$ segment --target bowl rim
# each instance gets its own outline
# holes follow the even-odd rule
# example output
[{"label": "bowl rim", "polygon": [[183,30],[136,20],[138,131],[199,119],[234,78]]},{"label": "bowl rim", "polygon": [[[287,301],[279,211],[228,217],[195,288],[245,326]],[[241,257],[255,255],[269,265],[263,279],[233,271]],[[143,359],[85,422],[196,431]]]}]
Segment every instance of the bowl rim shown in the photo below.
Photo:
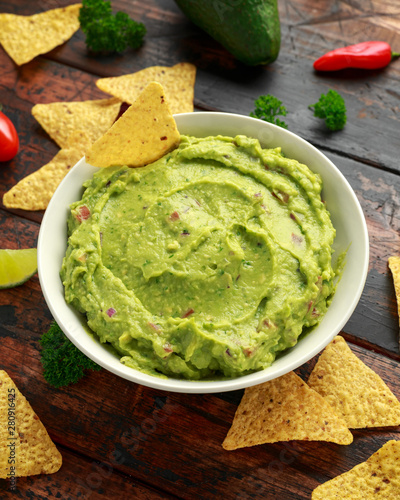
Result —
[{"label": "bowl rim", "polygon": [[[354,311],[361,296],[367,276],[369,260],[369,244],[367,226],[361,206],[349,182],[329,158],[307,141],[294,133],[258,119],[233,113],[211,112],[182,113],[174,116],[178,126],[189,119],[189,123],[203,118],[213,123],[218,120],[245,121],[254,128],[275,132],[279,136],[286,137],[288,141],[306,148],[308,154],[315,156],[325,163],[340,181],[347,194],[355,212],[353,215],[360,221],[359,233],[363,253],[357,257],[360,270],[359,280],[353,291],[352,299],[347,303],[346,311],[329,335],[320,337],[316,336],[314,346],[303,355],[278,366],[276,361],[269,367],[263,370],[235,378],[211,381],[196,381],[152,376],[126,366],[119,362],[112,365],[87,346],[94,346],[87,337],[100,346],[104,353],[108,351],[89,334],[82,324],[80,314],[64,301],[64,306],[59,309],[52,295],[54,291],[51,284],[56,278],[50,276],[47,267],[49,250],[45,246],[53,225],[56,229],[55,220],[64,218],[65,242],[66,248],[66,217],[60,215],[59,198],[67,197],[66,189],[70,180],[83,169],[98,170],[87,164],[83,156],[61,182],[54,194],[44,214],[38,237],[38,275],[44,298],[55,320],[68,338],[88,357],[107,370],[127,380],[149,387],[170,392],[193,393],[214,393],[231,391],[262,383],[281,376],[299,367],[320,352],[342,329]],[[80,324],[80,330],[75,321],[70,322],[71,312]],[[290,353],[300,344],[301,339],[296,345],[283,352]],[[323,323],[323,319],[309,335],[318,330]],[[63,289],[59,274],[58,279]],[[65,209],[67,215],[68,205]],[[82,330],[87,338],[82,335]]]}]

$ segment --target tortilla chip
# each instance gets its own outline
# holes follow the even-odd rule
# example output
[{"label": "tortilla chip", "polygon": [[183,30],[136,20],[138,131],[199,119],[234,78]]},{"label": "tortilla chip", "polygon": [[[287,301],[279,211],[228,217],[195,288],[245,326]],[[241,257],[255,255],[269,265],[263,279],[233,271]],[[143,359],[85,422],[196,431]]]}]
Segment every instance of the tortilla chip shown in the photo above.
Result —
[{"label": "tortilla chip", "polygon": [[31,174],[21,180],[7,192],[3,195],[3,204],[9,208],[17,208],[27,210],[42,210],[46,209],[49,202],[56,189],[61,181],[73,166],[84,156],[85,152],[90,146],[90,142],[86,134],[81,131],[77,131],[70,136],[69,145],[66,149],[61,149],[50,162]]},{"label": "tortilla chip", "polygon": [[[12,380],[5,371],[0,370],[0,427],[0,444],[2,451],[0,455],[0,478],[5,479],[11,475],[17,477],[34,475],[43,473],[48,474],[57,472],[62,464],[62,457],[49,436],[44,426],[26,399],[20,392]],[[15,425],[7,426],[8,421],[15,421]],[[15,458],[15,465],[8,462]],[[10,466],[16,467],[13,471]]]},{"label": "tortilla chip", "polygon": [[388,260],[390,270],[391,270],[393,277],[398,308],[399,323],[400,325],[400,257],[398,256],[391,256]]},{"label": "tortilla chip", "polygon": [[325,398],[339,416],[343,418],[349,428],[353,429],[370,427],[393,426],[400,425],[400,403],[380,377],[360,360],[350,349],[341,336],[336,336],[332,342],[324,349],[308,380],[308,385]]},{"label": "tortilla chip", "polygon": [[96,141],[86,155],[86,161],[95,167],[107,167],[115,165],[125,165],[133,167],[143,166],[155,161],[163,156],[179,144],[180,136],[168,104],[164,96],[164,91],[160,83],[152,82],[144,90],[139,97],[115,123],[103,137]]},{"label": "tortilla chip", "polygon": [[330,441],[339,444],[350,444],[353,440],[353,436],[342,419],[337,416],[327,402],[317,393],[308,387],[293,371],[283,376],[256,386],[246,388],[243,398],[237,410],[231,427],[222,445],[227,450],[267,443],[295,440]]},{"label": "tortilla chip", "polygon": [[112,125],[116,119],[120,110],[121,102],[116,98],[107,99],[76,102],[57,102],[46,104],[36,104],[32,109],[32,113],[35,118],[55,142],[62,148],[68,147],[68,139],[71,134],[78,130],[84,130],[92,144],[103,135]]},{"label": "tortilla chip", "polygon": [[30,16],[24,16],[4,13],[0,15],[0,42],[5,50],[18,66],[30,61],[37,56],[48,52],[69,39],[78,30],[80,25],[78,18],[81,4],[75,4],[67,7],[54,9]]},{"label": "tortilla chip", "polygon": [[196,67],[189,63],[179,63],[172,67],[160,66],[149,67],[135,73],[121,76],[100,79],[96,81],[96,85],[102,90],[114,96],[127,103],[132,104],[143,90],[150,82],[155,81],[159,82],[163,87],[173,114],[189,112],[193,112],[194,87],[196,72]]},{"label": "tortilla chip", "polygon": [[390,440],[366,461],[356,466],[349,471],[317,487],[312,494],[312,500],[331,500],[335,499],[358,500],[394,500],[400,498],[400,441]]}]

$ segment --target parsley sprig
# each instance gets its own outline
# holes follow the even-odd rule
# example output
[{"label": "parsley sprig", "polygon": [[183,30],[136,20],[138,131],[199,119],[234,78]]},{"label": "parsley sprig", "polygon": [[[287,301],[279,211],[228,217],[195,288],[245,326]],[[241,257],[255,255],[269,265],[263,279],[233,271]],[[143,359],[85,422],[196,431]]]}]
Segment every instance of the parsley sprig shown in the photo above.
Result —
[{"label": "parsley sprig", "polygon": [[287,124],[283,121],[276,117],[279,116],[286,116],[287,112],[286,108],[279,99],[274,96],[269,94],[261,96],[255,100],[255,111],[250,113],[250,116],[256,118],[272,123],[286,129],[288,128]]},{"label": "parsley sprig", "polygon": [[146,29],[143,23],[139,23],[132,19],[125,12],[118,12],[113,16],[110,1],[102,0],[83,0],[79,16],[80,25],[82,30],[86,36],[86,46],[94,52],[108,53],[106,52],[122,52],[128,47],[135,49],[140,47],[143,43],[143,38],[146,33]]}]

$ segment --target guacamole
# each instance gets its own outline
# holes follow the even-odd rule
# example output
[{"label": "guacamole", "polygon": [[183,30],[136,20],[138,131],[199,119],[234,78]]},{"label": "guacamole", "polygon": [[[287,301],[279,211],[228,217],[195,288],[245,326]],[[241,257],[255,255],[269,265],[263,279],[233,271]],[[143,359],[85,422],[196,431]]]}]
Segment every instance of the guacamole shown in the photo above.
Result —
[{"label": "guacamole", "polygon": [[196,380],[206,378],[235,377],[268,367],[280,351],[295,345],[299,336],[318,323],[326,311],[335,289],[331,256],[335,231],[321,197],[321,179],[306,166],[283,156],[279,149],[262,149],[257,140],[243,136],[198,138],[182,136],[179,147],[156,162],[141,168],[132,169],[122,166],[101,169],[84,185],[83,199],[72,204],[68,225],[68,246],[61,272],[67,302],[86,315],[88,324],[102,342],[112,344],[124,364],[148,374]]}]

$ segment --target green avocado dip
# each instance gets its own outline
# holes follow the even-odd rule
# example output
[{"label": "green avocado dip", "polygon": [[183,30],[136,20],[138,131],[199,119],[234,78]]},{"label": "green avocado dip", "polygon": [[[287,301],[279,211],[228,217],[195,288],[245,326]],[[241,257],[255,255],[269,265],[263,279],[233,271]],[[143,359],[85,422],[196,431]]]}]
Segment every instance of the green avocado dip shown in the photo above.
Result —
[{"label": "green avocado dip", "polygon": [[306,166],[283,156],[278,149],[262,149],[257,140],[243,136],[198,138],[182,136],[180,146],[153,164],[134,169],[118,166],[99,170],[91,179],[85,182],[82,200],[72,204],[68,225],[69,241],[61,272],[67,302],[86,315],[89,327],[96,333],[102,343],[110,343],[121,357],[121,363],[148,374],[196,380],[239,376],[268,367],[280,351],[295,345],[299,336],[318,323],[326,311],[335,290],[335,272],[331,265],[332,248],[335,232],[329,214],[321,200],[321,179]]}]

